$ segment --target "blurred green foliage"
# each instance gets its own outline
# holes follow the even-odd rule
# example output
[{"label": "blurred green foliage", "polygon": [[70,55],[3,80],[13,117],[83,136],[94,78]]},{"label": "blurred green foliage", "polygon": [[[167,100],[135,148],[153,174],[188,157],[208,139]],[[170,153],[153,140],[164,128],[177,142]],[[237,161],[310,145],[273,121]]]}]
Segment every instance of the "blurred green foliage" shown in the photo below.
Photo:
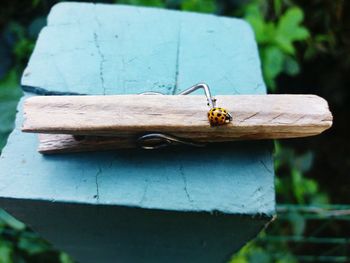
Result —
[{"label": "blurred green foliage", "polygon": [[[270,92],[280,91],[279,78],[284,75],[295,76],[302,72],[301,64],[325,54],[330,54],[337,59],[342,58],[337,68],[340,72],[350,64],[350,50],[346,48],[349,40],[343,32],[345,27],[340,24],[343,6],[339,0],[325,0],[322,5],[316,0],[305,1],[301,0],[174,0],[116,0],[107,2],[177,9],[198,12],[240,16],[250,23],[254,30],[259,47],[264,78]],[[51,6],[59,1],[51,0],[12,1],[8,0],[0,3],[0,133],[0,151],[5,144],[7,136],[12,129],[18,100],[22,94],[19,84],[19,78],[34,46],[34,42],[40,30],[45,24],[45,18]],[[316,181],[306,176],[312,168],[315,160],[315,152],[309,151],[300,153],[295,149],[276,142],[275,151],[276,190],[278,203],[289,203],[305,205],[325,205],[330,203],[328,194],[322,190]],[[55,262],[68,263],[73,262],[67,254],[57,251],[49,244],[41,239],[23,224],[0,210],[0,263],[25,262]],[[307,232],[308,222],[300,212],[290,211],[285,215],[285,220],[276,220],[268,229],[263,231],[256,241],[251,242],[246,246],[232,259],[231,263],[260,262],[298,262],[288,242],[262,242],[270,236],[278,234],[301,236]],[[311,19],[304,18],[306,12]],[[303,24],[306,19],[308,27]]]},{"label": "blurred green foliage", "polygon": [[22,93],[19,87],[18,82],[18,76],[16,70],[12,70],[6,74],[0,81],[0,124],[1,122],[0,131],[0,151],[5,144],[8,134],[12,131],[16,111],[17,103]]},{"label": "blurred green foliage", "polygon": [[181,6],[181,8],[182,10],[200,12],[207,13],[211,13],[215,12],[216,8],[216,2],[213,0],[189,0],[185,1],[182,1]]},{"label": "blurred green foliage", "polygon": [[[275,182],[276,192],[279,203],[294,204],[303,204],[319,206],[329,204],[328,195],[324,192],[320,191],[318,184],[315,180],[305,177],[305,174],[311,169],[313,162],[313,152],[308,152],[301,154],[296,154],[292,148],[282,147],[280,143],[276,141],[275,144],[274,162],[276,175]],[[297,211],[292,211],[284,214],[284,220],[276,220],[266,229],[261,232],[257,240],[251,242],[243,249],[239,253],[233,257],[230,263],[244,263],[257,262],[262,263],[266,262],[287,263],[299,262],[292,252],[288,242],[266,243],[260,241],[265,239],[268,241],[268,236],[279,236],[283,235],[303,238],[307,225],[307,220],[302,214]]]},{"label": "blurred green foliage", "polygon": [[289,8],[283,13],[281,13],[281,7],[282,3],[279,1],[275,1],[275,12],[280,14],[275,20],[267,20],[262,1],[255,1],[243,7],[244,19],[250,23],[255,32],[256,39],[259,45],[259,49],[261,57],[263,71],[265,82],[272,91],[276,90],[275,78],[282,73],[286,73],[290,75],[295,75],[299,73],[299,65],[295,58],[296,53],[296,49],[294,45],[295,41],[304,41],[310,37],[309,31],[305,27],[301,25],[304,17],[303,11],[299,8],[294,6]]},{"label": "blurred green foliage", "polygon": [[141,0],[116,0],[115,3],[124,4],[140,6],[144,6],[159,7],[164,7],[165,5],[164,1],[162,0],[147,0],[149,1]]},{"label": "blurred green foliage", "polygon": [[313,163],[313,153],[309,151],[303,154],[296,154],[292,148],[282,147],[280,143],[276,141],[275,144],[275,171],[279,176],[275,180],[276,191],[279,196],[280,203],[291,203],[317,205],[322,205],[330,203],[328,197],[325,193],[321,192],[316,181],[312,179],[305,178],[304,174],[308,172],[311,168]]},{"label": "blurred green foliage", "polygon": [[16,263],[35,262],[66,263],[72,263],[74,262],[66,253],[57,251],[46,241],[38,237],[38,235],[25,226],[23,223],[17,220],[2,210],[0,210],[0,232],[1,236],[0,241],[0,263]]}]

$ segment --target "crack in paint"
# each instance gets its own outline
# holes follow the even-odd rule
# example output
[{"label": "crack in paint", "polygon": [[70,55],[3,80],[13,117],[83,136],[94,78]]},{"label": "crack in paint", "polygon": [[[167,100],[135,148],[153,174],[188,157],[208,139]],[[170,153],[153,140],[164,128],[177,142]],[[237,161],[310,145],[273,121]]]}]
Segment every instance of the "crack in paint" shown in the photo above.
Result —
[{"label": "crack in paint", "polygon": [[263,160],[260,160],[260,162],[267,171],[272,174],[273,172],[267,165]]},{"label": "crack in paint", "polygon": [[99,193],[99,189],[98,178],[99,176],[102,172],[102,170],[100,166],[98,166],[98,170],[95,176],[96,193],[94,196],[94,197],[97,201],[98,203],[99,201],[100,196]]},{"label": "crack in paint", "polygon": [[181,34],[181,24],[180,24],[179,28],[177,44],[176,57],[176,63],[175,76],[175,80],[174,87],[172,93],[173,95],[176,94],[176,93],[178,89],[178,85],[179,71],[179,64],[180,52]]},{"label": "crack in paint", "polygon": [[[103,95],[107,94],[106,93],[106,90],[104,76],[104,64],[106,60],[104,55],[101,49],[100,43],[99,42],[99,38],[97,33],[96,31],[93,33],[94,37],[94,41],[97,52],[100,58],[99,69],[99,73],[101,84],[102,89],[103,91]],[[94,18],[99,28],[102,26],[102,25],[96,13],[96,6],[95,4]]]},{"label": "crack in paint", "polygon": [[95,31],[94,33],[94,42],[98,53],[100,57],[99,72],[99,74],[101,82],[101,86],[103,91],[103,95],[107,94],[106,93],[106,90],[104,76],[103,70],[104,72],[104,67],[105,57],[102,52],[101,49],[99,42],[97,33]]},{"label": "crack in paint", "polygon": [[182,179],[183,179],[184,186],[183,190],[184,189],[186,196],[189,202],[192,206],[194,206],[193,204],[194,202],[190,195],[188,190],[187,187],[188,187],[187,184],[187,179],[182,165],[180,165],[180,168],[179,168]]},{"label": "crack in paint", "polygon": [[145,181],[146,181],[146,184],[144,188],[143,194],[139,203],[141,206],[143,203],[146,199],[147,192],[148,190],[148,186],[149,182],[147,178]]}]

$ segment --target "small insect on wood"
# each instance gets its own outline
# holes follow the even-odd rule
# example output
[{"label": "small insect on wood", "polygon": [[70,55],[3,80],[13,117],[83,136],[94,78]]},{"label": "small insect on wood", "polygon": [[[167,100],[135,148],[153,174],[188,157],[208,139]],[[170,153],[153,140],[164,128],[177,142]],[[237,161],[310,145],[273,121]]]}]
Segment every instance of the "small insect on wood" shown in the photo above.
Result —
[{"label": "small insect on wood", "polygon": [[232,116],[226,109],[218,107],[213,107],[215,108],[211,108],[208,113],[208,117],[210,124],[214,126],[219,125],[223,125],[232,121]]}]

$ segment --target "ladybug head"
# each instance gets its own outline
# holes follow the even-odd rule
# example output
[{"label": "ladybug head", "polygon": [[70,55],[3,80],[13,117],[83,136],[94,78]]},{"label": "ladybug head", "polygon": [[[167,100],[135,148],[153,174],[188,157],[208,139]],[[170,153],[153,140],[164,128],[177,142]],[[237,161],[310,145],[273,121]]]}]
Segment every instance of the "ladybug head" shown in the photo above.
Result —
[{"label": "ladybug head", "polygon": [[226,112],[226,121],[228,122],[232,121],[233,117],[232,116],[229,112]]}]

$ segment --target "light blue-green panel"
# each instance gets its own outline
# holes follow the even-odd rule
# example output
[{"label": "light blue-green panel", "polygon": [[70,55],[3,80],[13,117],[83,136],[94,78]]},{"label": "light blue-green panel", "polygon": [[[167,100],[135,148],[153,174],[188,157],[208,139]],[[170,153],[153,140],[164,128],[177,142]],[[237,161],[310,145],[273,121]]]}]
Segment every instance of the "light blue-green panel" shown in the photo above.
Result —
[{"label": "light blue-green panel", "polygon": [[83,263],[102,263],[106,262],[129,263],[137,262],[144,263],[163,262],[180,263],[227,262],[234,251],[238,250],[243,243],[253,238],[259,230],[263,228],[268,218],[261,216],[252,217],[236,215],[228,215],[217,213],[201,213],[154,210],[114,206],[79,204],[22,199],[4,199],[0,198],[0,202],[3,207],[14,214],[25,222],[36,222],[32,226],[52,242],[58,248],[66,250],[69,254]]},{"label": "light blue-green panel", "polygon": [[177,41],[178,23],[177,12],[166,12],[155,9],[150,9],[105,5],[60,3],[53,8],[48,18],[48,26],[43,29],[27,68],[23,74],[22,85],[44,89],[49,92],[95,94],[137,93],[144,90],[151,89],[167,93],[171,93],[174,88],[174,80],[176,68]]},{"label": "light blue-green panel", "polygon": [[252,30],[248,24],[244,21],[237,19],[198,14],[187,15],[183,13],[179,28],[179,35],[178,68],[176,81],[177,85],[176,93],[192,85],[194,81],[207,83],[210,87],[214,94],[263,94],[267,92],[260,71],[260,62],[256,44]]},{"label": "light blue-green panel", "polygon": [[22,84],[30,90],[36,89],[48,93],[116,94],[135,93],[152,90],[170,94],[184,89],[198,82],[207,82],[215,94],[260,94],[266,92],[261,73],[258,53],[252,30],[247,23],[239,19],[150,8],[144,8],[116,5],[60,3],[54,7],[48,19],[48,26],[43,29],[29,63],[23,75]]}]

